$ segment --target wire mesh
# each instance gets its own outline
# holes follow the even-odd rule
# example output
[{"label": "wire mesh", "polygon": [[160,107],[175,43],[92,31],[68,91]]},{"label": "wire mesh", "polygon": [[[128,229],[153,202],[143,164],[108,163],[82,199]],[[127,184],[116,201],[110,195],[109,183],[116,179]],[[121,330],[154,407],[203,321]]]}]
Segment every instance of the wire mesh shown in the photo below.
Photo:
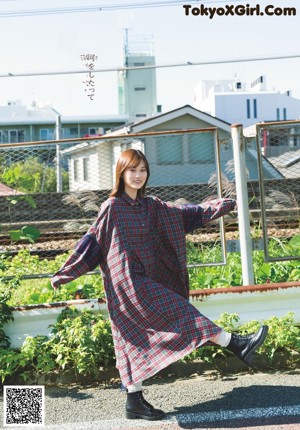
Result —
[{"label": "wire mesh", "polygon": [[[272,261],[300,259],[299,245],[300,223],[300,211],[299,207],[300,199],[300,121],[281,122],[262,124],[257,124],[257,147],[260,154],[260,199],[262,214],[262,228],[263,232],[265,257],[266,261]],[[278,171],[273,180],[269,178],[267,172],[271,169]],[[288,248],[284,244],[289,244]],[[274,247],[274,239],[276,244]]]},{"label": "wire mesh", "polygon": [[[150,167],[150,176],[147,188],[147,195],[153,195],[172,204],[199,203],[205,200],[215,198],[222,194],[234,194],[234,186],[230,178],[231,173],[225,172],[232,157],[230,146],[230,135],[225,139],[218,139],[217,128],[114,136],[105,136],[82,139],[0,145],[1,170],[0,175],[0,252],[11,256],[22,250],[38,256],[42,259],[53,259],[58,255],[72,250],[80,237],[85,233],[96,217],[102,202],[107,199],[114,184],[115,167],[121,151],[131,148],[139,149],[146,154]],[[201,230],[188,235],[187,239],[193,248],[201,247],[204,242],[218,248],[218,252],[211,253],[206,261],[199,261],[197,256],[188,266],[219,264],[225,264],[226,255],[223,222],[216,221]],[[37,265],[33,274],[23,271],[28,277],[48,276],[44,267]],[[226,183],[222,192],[221,175]]]}]

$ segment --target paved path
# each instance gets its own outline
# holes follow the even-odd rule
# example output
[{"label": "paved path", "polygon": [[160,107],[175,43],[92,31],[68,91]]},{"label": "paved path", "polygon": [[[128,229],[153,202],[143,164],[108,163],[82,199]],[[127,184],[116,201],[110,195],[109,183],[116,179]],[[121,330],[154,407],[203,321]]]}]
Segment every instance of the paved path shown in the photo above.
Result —
[{"label": "paved path", "polygon": [[[257,430],[300,430],[300,370],[289,372],[259,373],[251,374],[246,372],[235,375],[220,376],[215,372],[207,372],[199,376],[195,374],[175,380],[171,374],[166,378],[152,378],[145,387],[148,391],[146,398],[156,407],[164,409],[167,414],[165,420],[152,422],[141,420],[124,420],[124,406],[126,395],[110,384],[86,387],[73,386],[63,387],[46,387],[45,394],[45,430],[141,430],[145,429],[154,430],[177,430],[181,429],[240,430],[246,429]],[[30,427],[8,426],[10,430],[31,429]],[[0,409],[0,428],[3,421]]]}]

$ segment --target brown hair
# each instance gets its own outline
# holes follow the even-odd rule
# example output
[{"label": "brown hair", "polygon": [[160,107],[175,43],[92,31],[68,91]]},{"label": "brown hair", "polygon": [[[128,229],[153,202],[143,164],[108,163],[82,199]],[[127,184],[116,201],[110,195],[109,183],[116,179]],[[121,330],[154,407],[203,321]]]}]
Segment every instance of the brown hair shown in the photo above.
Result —
[{"label": "brown hair", "polygon": [[116,166],[116,173],[115,184],[110,194],[110,197],[119,197],[123,192],[125,188],[123,177],[123,173],[128,169],[133,167],[137,167],[141,162],[144,162],[146,168],[147,174],[147,178],[145,183],[142,188],[138,190],[138,197],[144,197],[146,187],[150,174],[149,164],[144,154],[139,150],[132,149],[128,149],[121,153]]}]

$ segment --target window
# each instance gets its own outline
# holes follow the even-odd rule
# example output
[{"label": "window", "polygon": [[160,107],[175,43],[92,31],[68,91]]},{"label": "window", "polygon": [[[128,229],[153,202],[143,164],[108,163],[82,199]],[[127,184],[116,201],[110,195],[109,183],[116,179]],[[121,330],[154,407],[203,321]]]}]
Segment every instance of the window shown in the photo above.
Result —
[{"label": "window", "polygon": [[12,143],[25,142],[25,130],[20,130],[16,129],[14,130],[1,130],[0,133],[0,142],[5,143]]},{"label": "window", "polygon": [[254,99],[253,102],[253,112],[254,118],[257,118],[257,99]]},{"label": "window", "polygon": [[140,113],[141,114],[135,114],[135,117],[145,117],[148,115],[144,114]]},{"label": "window", "polygon": [[94,128],[89,128],[89,134],[92,135],[96,135],[98,130],[97,128],[93,127]]},{"label": "window", "polygon": [[276,108],[276,120],[279,121],[280,119],[280,109],[278,108]]},{"label": "window", "polygon": [[214,137],[213,133],[206,132],[208,133],[194,134],[188,135],[188,140],[189,162],[192,163],[197,163],[214,162]]},{"label": "window", "polygon": [[89,170],[90,162],[88,161],[90,161],[88,157],[84,157],[86,158],[83,158],[83,180],[85,181],[89,181],[90,177],[89,172],[90,168]]},{"label": "window", "polygon": [[134,65],[134,67],[140,67],[145,66],[145,63],[143,62],[136,62],[132,65]]},{"label": "window", "polygon": [[0,134],[1,142],[3,143],[7,143],[9,142],[8,137],[8,130],[2,130],[1,132],[0,130]]},{"label": "window", "polygon": [[70,136],[74,137],[78,137],[78,128],[76,127],[70,127]]},{"label": "window", "polygon": [[247,110],[247,117],[248,119],[251,118],[250,105],[250,99],[248,99],[246,100]]},{"label": "window", "polygon": [[137,91],[145,91],[146,89],[146,87],[135,87],[134,90]]},{"label": "window", "polygon": [[74,160],[73,165],[73,170],[74,180],[77,181],[79,180],[79,160],[77,159],[78,160]]},{"label": "window", "polygon": [[287,120],[287,109],[285,108],[283,108],[283,120]]},{"label": "window", "polygon": [[182,137],[174,135],[171,137],[162,137],[158,138],[156,145],[157,153],[157,164],[181,164],[182,160]]},{"label": "window", "polygon": [[9,142],[12,143],[17,143],[17,130],[9,130]]},{"label": "window", "polygon": [[40,129],[40,140],[44,141],[45,140],[52,140],[53,138],[53,134],[54,136],[53,130],[47,129]]}]

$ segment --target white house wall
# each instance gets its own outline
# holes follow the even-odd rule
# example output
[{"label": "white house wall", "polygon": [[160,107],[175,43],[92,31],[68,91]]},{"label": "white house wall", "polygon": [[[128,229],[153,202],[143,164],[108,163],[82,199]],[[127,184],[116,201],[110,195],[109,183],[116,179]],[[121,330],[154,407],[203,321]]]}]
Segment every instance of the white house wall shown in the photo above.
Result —
[{"label": "white house wall", "polygon": [[[94,147],[72,156],[71,160],[69,160],[69,177],[70,191],[72,192],[76,191],[91,190],[95,190],[99,189],[100,177],[100,171],[96,167],[98,164],[98,158],[97,151]],[[84,171],[83,162],[84,158],[88,158],[89,168],[89,175],[88,180],[84,180]],[[78,176],[75,180],[74,169],[74,164],[77,160],[78,164]]]},{"label": "white house wall", "polygon": [[96,189],[103,190],[108,190],[112,189],[113,183],[112,159],[112,146],[110,142],[102,142],[97,148],[97,162],[98,168],[96,173],[98,177],[98,183]]}]

